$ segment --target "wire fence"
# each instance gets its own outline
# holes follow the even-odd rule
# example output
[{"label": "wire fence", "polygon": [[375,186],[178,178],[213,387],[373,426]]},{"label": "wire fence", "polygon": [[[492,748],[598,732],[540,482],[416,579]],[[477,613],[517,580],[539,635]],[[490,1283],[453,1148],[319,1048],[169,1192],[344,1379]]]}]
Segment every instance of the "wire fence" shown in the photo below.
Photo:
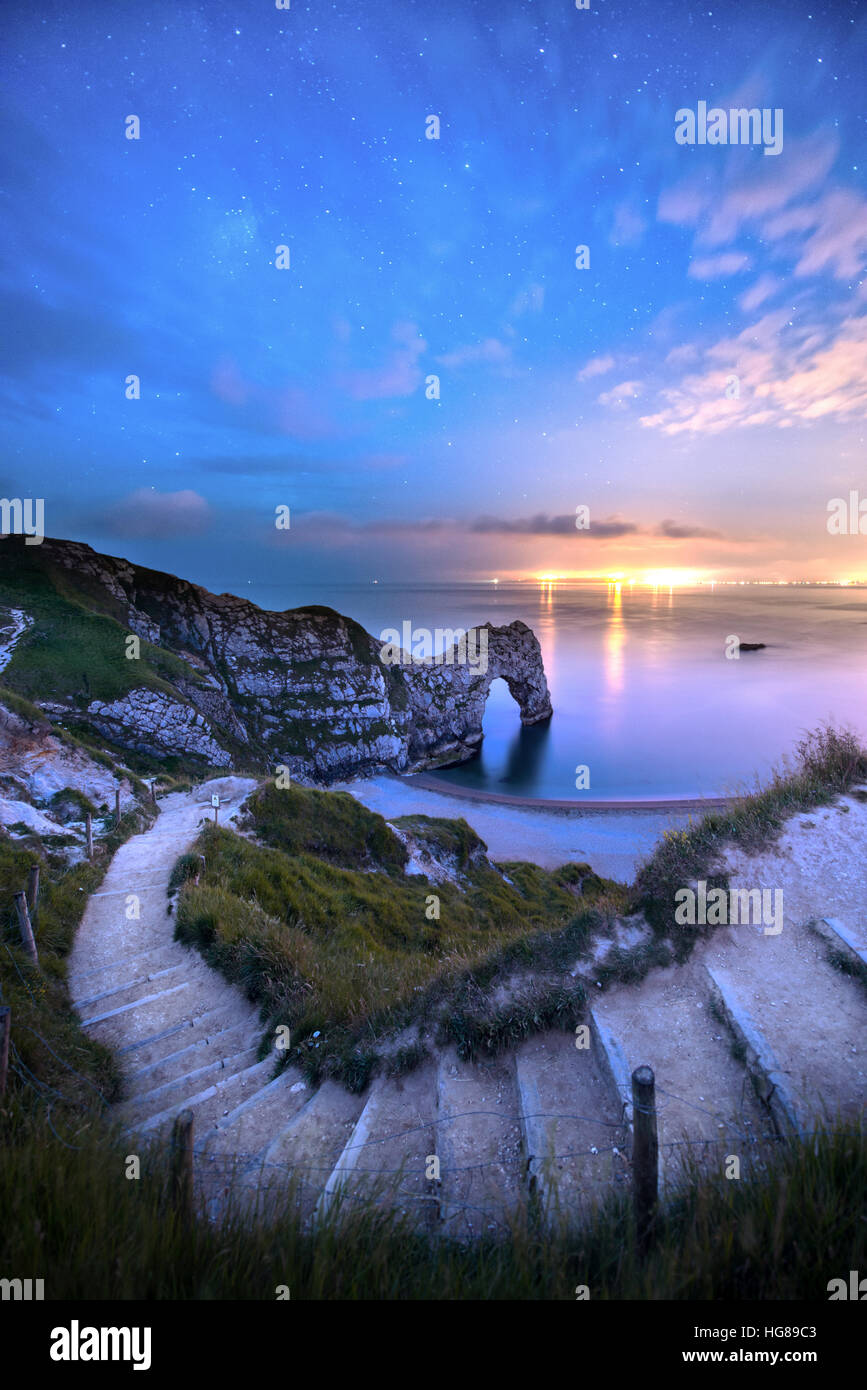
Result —
[{"label": "wire fence", "polygon": [[[632,1098],[621,1095],[623,1115],[618,1121],[573,1110],[503,1112],[477,1108],[438,1114],[429,1119],[354,1143],[323,1143],[316,1159],[301,1157],[285,1161],[267,1157],[271,1145],[259,1150],[218,1150],[213,1144],[226,1133],[215,1128],[190,1150],[197,1167],[196,1184],[204,1200],[203,1212],[213,1224],[236,1198],[265,1211],[269,1202],[293,1196],[297,1211],[313,1217],[324,1199],[352,1209],[382,1207],[384,1202],[425,1224],[475,1237],[481,1231],[509,1233],[517,1213],[533,1194],[535,1178],[544,1177],[546,1206],[561,1214],[584,1213],[617,1191],[625,1194],[632,1185],[631,1128],[626,1112],[633,1109]],[[790,1142],[767,1127],[758,1135],[704,1104],[657,1086],[656,1119],[664,1130],[673,1104],[725,1127],[725,1136],[696,1135],[659,1141],[659,1169],[665,1186],[676,1186],[679,1174],[674,1162],[677,1151],[698,1162],[713,1148],[727,1155],[734,1137],[763,1158],[762,1146]],[[512,1150],[465,1163],[449,1162],[439,1154],[443,1132],[451,1125],[493,1121],[513,1130]],[[60,1134],[53,1113],[56,1105],[72,1106],[71,1098],[33,1074],[10,1039],[10,1069],[45,1107],[46,1122],[57,1140],[66,1150],[81,1151],[77,1134]],[[536,1154],[527,1151],[526,1126],[531,1121],[601,1129],[611,1142],[569,1146]],[[429,1154],[396,1165],[367,1167],[345,1160],[374,1153],[385,1145],[400,1145],[427,1136]],[[96,1085],[56,1053],[36,1030],[24,1025],[68,1072],[91,1087],[107,1111],[110,1104]],[[441,1158],[436,1179],[426,1178],[426,1162],[435,1155]],[[820,1129],[803,1130],[803,1138],[817,1137]]]}]

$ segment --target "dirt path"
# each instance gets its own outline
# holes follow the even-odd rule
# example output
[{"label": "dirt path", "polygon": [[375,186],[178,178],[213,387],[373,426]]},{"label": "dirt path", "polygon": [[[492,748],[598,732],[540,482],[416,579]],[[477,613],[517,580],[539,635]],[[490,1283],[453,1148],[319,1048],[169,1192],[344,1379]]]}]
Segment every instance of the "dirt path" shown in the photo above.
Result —
[{"label": "dirt path", "polygon": [[126,842],[117,852],[98,892],[90,897],[70,958],[68,986],[86,1030],[120,1054],[130,1097],[125,1110],[131,1119],[145,1120],[170,1105],[174,1090],[189,1096],[192,1083],[207,1079],[202,1068],[226,1072],[225,1078],[252,1065],[252,1047],[259,1034],[256,1011],[220,974],[206,965],[197,951],[174,941],[174,917],[167,912],[167,886],[174,861],[193,844],[203,819],[211,816],[211,794],[221,795],[223,824],[231,821],[245,795],[257,784],[250,779],[219,778],[188,793],[168,795],[161,803],[160,814],[150,829]]}]

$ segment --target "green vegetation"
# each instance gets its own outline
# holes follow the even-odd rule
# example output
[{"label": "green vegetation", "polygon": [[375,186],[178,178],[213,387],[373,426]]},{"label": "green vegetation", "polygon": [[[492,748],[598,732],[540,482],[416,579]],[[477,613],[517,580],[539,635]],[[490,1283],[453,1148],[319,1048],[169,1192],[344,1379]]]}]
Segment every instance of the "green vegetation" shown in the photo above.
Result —
[{"label": "green vegetation", "polygon": [[0,689],[0,702],[10,710],[38,728],[49,729],[50,721],[38,706],[2,685]]},{"label": "green vegetation", "polygon": [[121,698],[132,689],[143,686],[181,699],[172,683],[181,677],[193,684],[200,684],[201,676],[181,658],[142,639],[139,660],[125,660],[127,630],[116,618],[92,612],[76,595],[62,593],[60,582],[26,558],[28,552],[21,550],[24,557],[11,572],[0,574],[0,604],[24,608],[35,621],[18,640],[3,680],[12,691],[26,698],[69,700],[82,705],[96,699],[108,701]]},{"label": "green vegetation", "polygon": [[264,842],[290,856],[304,855],[319,858],[331,865],[346,869],[375,870],[401,874],[407,861],[407,853],[381,816],[371,814],[351,795],[290,787],[279,789],[270,783],[258,791],[248,804],[240,828],[251,830]]},{"label": "green vegetation", "polygon": [[62,823],[79,821],[83,820],[88,813],[95,817],[97,813],[97,808],[91,800],[76,788],[67,787],[60,790],[53,795],[49,802],[51,818]]},{"label": "green vegetation", "polygon": [[587,1285],[592,1300],[827,1300],[827,1279],[863,1267],[867,1147],[863,1133],[839,1126],[802,1141],[779,1145],[773,1165],[753,1181],[729,1182],[721,1175],[691,1174],[681,1195],[660,1213],[653,1246],[643,1262],[636,1253],[629,1195],[617,1195],[582,1228],[537,1229],[526,1212],[517,1214],[507,1240],[489,1236],[467,1245],[419,1234],[386,1209],[354,1203],[333,1207],[314,1233],[301,1228],[289,1190],[283,1208],[270,1222],[234,1211],[217,1227],[202,1217],[186,1225],[170,1206],[165,1152],[147,1151],[139,1181],[126,1179],[126,1145],[91,1127],[74,1134],[74,1151],[22,1120],[14,1106],[3,1117],[8,1145],[0,1171],[0,1206],[4,1212],[0,1248],[4,1270],[45,1272],[47,1299],[275,1300],[277,1286],[289,1284],[292,1300],[575,1300],[577,1285]]},{"label": "green vegetation", "polygon": [[[541,1231],[530,1210],[518,1210],[508,1240],[487,1236],[469,1246],[414,1231],[392,1212],[361,1203],[334,1206],[313,1233],[299,1221],[291,1188],[282,1209],[267,1221],[232,1209],[219,1228],[202,1215],[185,1224],[171,1207],[164,1150],[147,1150],[139,1182],[126,1178],[127,1146],[105,1119],[104,1104],[120,1094],[113,1054],[81,1033],[68,998],[65,961],[87,894],[97,888],[111,850],[152,812],[145,803],[99,846],[97,863],[67,868],[36,835],[23,844],[0,840],[0,990],[14,1010],[10,1078],[0,1117],[4,1161],[0,1166],[0,1261],[6,1270],[45,1271],[47,1298],[274,1300],[277,1285],[290,1284],[292,1299],[574,1299],[576,1286],[587,1285],[592,1299],[825,1299],[828,1278],[863,1266],[867,1148],[863,1131],[839,1123],[801,1141],[780,1142],[770,1162],[736,1184],[715,1173],[688,1171],[678,1194],[661,1210],[646,1259],[637,1255],[629,1195],[618,1193],[581,1225]],[[376,1065],[398,1075],[420,1061],[425,1045],[405,1025],[429,1020],[467,1056],[496,1050],[537,1027],[570,1026],[583,1007],[583,988],[562,973],[636,903],[630,892],[575,864],[550,873],[528,864],[488,865],[479,839],[464,822],[405,818],[398,827],[461,873],[461,881],[437,885],[404,872],[406,849],[381,819],[340,794],[283,792],[267,787],[254,796],[247,828],[268,842],[261,845],[209,826],[198,845],[208,865],[197,887],[195,855],[179,859],[175,876],[185,933],[265,1006],[269,1021],[289,1022],[316,1074],[330,1071],[359,1088]],[[740,843],[763,844],[788,805],[801,810],[810,794],[826,801],[865,772],[834,735],[813,767],[805,757],[793,788],[782,783],[714,821],[735,826]],[[40,862],[39,970],[22,954],[12,900],[33,861]],[[599,970],[620,979],[664,961],[667,943],[661,934],[634,953],[613,951]],[[684,880],[678,845],[662,845],[636,891]],[[689,867],[700,873],[723,841],[696,826]],[[440,898],[439,920],[424,915],[431,893]],[[320,1050],[306,1047],[317,1027],[326,1035]]]},{"label": "green vegetation", "polygon": [[[197,944],[207,958],[260,1004],[268,1034],[279,1025],[289,1025],[294,1046],[283,1055],[302,1064],[312,1079],[337,1075],[353,1089],[363,1089],[375,1068],[400,1047],[419,1058],[423,1045],[398,1036],[409,1027],[433,1029],[458,1043],[463,1055],[496,1050],[510,1040],[556,1021],[571,1027],[580,1015],[581,991],[558,988],[548,999],[543,983],[494,1005],[495,987],[518,967],[564,959],[585,946],[591,926],[624,899],[624,889],[597,877],[586,865],[570,865],[551,873],[528,864],[505,865],[507,880],[484,856],[484,844],[465,822],[412,817],[398,823],[463,875],[460,881],[432,883],[424,875],[404,873],[407,850],[383,819],[346,794],[266,786],[250,798],[243,826],[265,843],[254,843],[222,828],[206,827],[192,851],[207,864],[197,886],[185,875],[176,917],[178,939]],[[322,1034],[317,1047],[308,1045],[314,1033]]]},{"label": "green vegetation", "polygon": [[[21,840],[0,839],[0,1003],[11,1006],[13,1023],[6,1102],[19,1116],[19,1126],[33,1120],[39,1133],[44,1129],[46,1112],[63,1134],[70,1125],[89,1127],[103,1108],[103,1102],[119,1098],[119,1073],[113,1053],[82,1032],[68,995],[66,961],[89,894],[97,890],[114,851],[131,835],[143,829],[154,814],[147,805],[124,812],[119,826],[95,841],[95,859],[68,867],[55,842],[68,837],[41,837],[31,832]],[[39,902],[32,918],[39,959],[36,967],[22,949],[14,894],[26,887],[30,866],[40,866]],[[59,797],[79,796],[67,788]]]}]

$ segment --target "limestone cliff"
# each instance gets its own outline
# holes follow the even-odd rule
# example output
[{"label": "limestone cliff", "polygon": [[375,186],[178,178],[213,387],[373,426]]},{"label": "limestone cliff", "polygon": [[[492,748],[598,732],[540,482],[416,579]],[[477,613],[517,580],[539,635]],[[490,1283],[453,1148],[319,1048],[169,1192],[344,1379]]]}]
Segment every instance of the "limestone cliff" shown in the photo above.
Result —
[{"label": "limestone cliff", "polygon": [[[527,724],[549,718],[551,707],[538,641],[523,622],[474,629],[467,644],[428,664],[382,659],[383,643],[331,608],[314,606],[272,613],[231,594],[216,595],[178,578],[95,552],[82,543],[46,539],[40,547],[24,547],[19,536],[0,540],[0,604],[23,611],[30,620],[0,680],[56,717],[70,713],[119,745],[150,753],[196,755],[216,766],[287,766],[297,780],[325,782],[381,767],[403,772],[465,760],[481,743],[484,705],[492,680],[504,677]],[[128,635],[140,638],[141,656],[129,659]],[[54,644],[56,680],[50,678],[53,663],[45,661],[46,643]],[[87,646],[71,645],[83,623]]]}]

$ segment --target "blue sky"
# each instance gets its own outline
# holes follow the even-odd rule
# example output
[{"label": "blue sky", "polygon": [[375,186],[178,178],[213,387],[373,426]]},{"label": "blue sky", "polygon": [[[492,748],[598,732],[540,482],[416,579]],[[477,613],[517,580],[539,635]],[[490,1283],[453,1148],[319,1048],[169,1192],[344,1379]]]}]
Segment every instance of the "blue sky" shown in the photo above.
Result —
[{"label": "blue sky", "polygon": [[[361,4],[108,4],[4,5],[2,359],[3,495],[45,497],[46,529],[225,590],[267,580],[288,584],[687,568],[714,575],[867,575],[864,536],[828,536],[827,501],[867,484],[863,460],[867,370],[864,82],[867,12],[855,3],[596,3],[583,12],[563,0],[447,0]],[[711,106],[783,109],[784,149],[770,158],[760,147],[678,145],[674,113],[704,100]],[[576,506],[590,506],[590,531],[575,531]],[[291,529],[275,530],[276,506],[291,507]],[[125,399],[124,381],[140,376],[141,400]],[[140,117],[141,139],[125,139],[127,115]],[[290,269],[274,267],[277,245],[290,247]],[[440,140],[425,138],[429,114],[441,118]],[[590,268],[575,268],[576,245],[589,246]],[[425,381],[436,374],[441,398],[428,400]]]}]

